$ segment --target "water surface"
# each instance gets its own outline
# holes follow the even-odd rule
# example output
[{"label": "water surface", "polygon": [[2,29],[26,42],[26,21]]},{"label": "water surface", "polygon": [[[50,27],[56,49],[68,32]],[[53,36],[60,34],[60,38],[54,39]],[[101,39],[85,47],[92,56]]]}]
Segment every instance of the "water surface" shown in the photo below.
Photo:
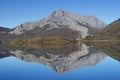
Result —
[{"label": "water surface", "polygon": [[120,75],[119,77],[120,72],[119,67],[120,69],[120,61],[119,63],[120,57],[120,46],[118,45],[111,45],[110,47],[110,44],[106,45],[107,44],[99,45],[92,45],[92,47],[86,46],[85,44],[77,43],[75,44],[70,44],[58,47],[36,48],[21,46],[0,46],[0,80],[120,80]]}]

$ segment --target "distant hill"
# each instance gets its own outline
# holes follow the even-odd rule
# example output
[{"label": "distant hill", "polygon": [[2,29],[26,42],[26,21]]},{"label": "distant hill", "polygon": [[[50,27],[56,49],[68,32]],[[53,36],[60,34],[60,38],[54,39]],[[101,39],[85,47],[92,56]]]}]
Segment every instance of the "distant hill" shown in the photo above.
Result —
[{"label": "distant hill", "polygon": [[87,37],[89,39],[102,40],[120,40],[120,19],[117,20],[112,23],[108,25],[104,28],[98,31],[92,35]]},{"label": "distant hill", "polygon": [[1,46],[3,37],[6,37],[8,32],[11,30],[9,28],[5,28],[0,26],[0,44]]},{"label": "distant hill", "polygon": [[0,33],[8,32],[10,29],[9,28],[5,28],[0,26]]}]

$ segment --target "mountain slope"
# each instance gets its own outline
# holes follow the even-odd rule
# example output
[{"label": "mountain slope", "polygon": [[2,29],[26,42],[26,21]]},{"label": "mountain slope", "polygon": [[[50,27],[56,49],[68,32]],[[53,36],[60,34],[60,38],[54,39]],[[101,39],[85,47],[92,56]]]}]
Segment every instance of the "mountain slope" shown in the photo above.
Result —
[{"label": "mountain slope", "polygon": [[94,36],[91,38],[96,39],[101,39],[114,40],[120,40],[120,19],[119,19],[115,21],[104,28],[92,35]]},{"label": "mountain slope", "polygon": [[10,29],[9,28],[5,28],[0,26],[0,43],[1,45],[1,40],[3,36],[4,38],[7,34],[9,30],[10,32]]},{"label": "mountain slope", "polygon": [[9,28],[5,28],[0,26],[0,33],[4,33],[9,31],[10,29]]},{"label": "mountain slope", "polygon": [[[17,34],[17,35],[26,33],[26,32],[30,31],[31,35],[33,31],[34,33],[33,29],[37,28],[38,29],[38,33],[36,33],[36,35],[39,34],[41,34],[41,32],[45,34],[44,31],[51,30],[56,28],[58,29],[62,29],[67,28],[72,30],[72,32],[75,31],[80,31],[81,34],[80,34],[82,38],[83,38],[92,33],[104,27],[105,26],[107,25],[101,21],[93,16],[86,16],[75,14],[71,12],[67,11],[64,11],[60,9],[59,9],[55,11],[47,17],[44,18],[38,21],[33,22],[29,22],[22,24],[18,26],[12,31],[9,33],[13,34]],[[55,32],[53,35],[57,33],[57,31],[53,31]]]}]

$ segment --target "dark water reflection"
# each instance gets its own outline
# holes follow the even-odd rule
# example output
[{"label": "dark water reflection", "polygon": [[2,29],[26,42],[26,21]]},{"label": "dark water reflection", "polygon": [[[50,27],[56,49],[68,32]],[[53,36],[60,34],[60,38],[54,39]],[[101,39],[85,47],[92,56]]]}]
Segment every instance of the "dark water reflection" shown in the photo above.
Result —
[{"label": "dark water reflection", "polygon": [[105,54],[92,48],[87,46],[84,44],[77,43],[75,44],[70,44],[54,48],[49,47],[45,48],[36,48],[38,49],[25,47],[20,46],[18,47],[10,46],[6,48],[7,47],[2,47],[1,54],[1,58],[8,57],[6,56],[11,56],[11,55],[16,57],[22,60],[29,62],[35,62],[40,63],[46,65],[50,67],[55,71],[58,73],[62,73],[68,71],[70,71],[76,68],[84,66],[92,66],[96,64],[100,61],[104,59],[106,56]]},{"label": "dark water reflection", "polygon": [[97,50],[104,52],[104,53],[113,58],[119,61],[120,61],[120,42],[104,43],[106,42],[102,43],[104,42],[101,43],[100,41],[99,43],[89,44],[86,45],[91,46]]},{"label": "dark water reflection", "polygon": [[[118,44],[105,44],[107,43],[99,44],[87,44],[88,46],[84,45],[86,44],[77,43],[75,44],[70,44],[58,47],[36,48],[21,46],[0,46],[0,60],[4,59],[5,58],[10,58],[8,57],[13,56],[26,62],[32,62],[41,64],[45,65],[49,67],[54,71],[60,74],[62,74],[66,72],[70,73],[74,70],[79,69],[77,68],[81,69],[81,67],[91,66],[95,66],[98,63],[105,59],[109,56],[110,56],[119,61],[120,59],[120,45]],[[87,80],[91,80],[91,78],[89,79],[85,79]],[[48,80],[49,78],[48,79],[44,79],[44,80]],[[70,76],[74,76],[76,75],[72,75]],[[104,65],[106,64],[101,64]],[[91,74],[93,73],[92,71]],[[80,74],[82,73],[77,73]],[[66,79],[61,79],[64,80]],[[0,65],[2,65],[1,63]],[[73,73],[75,73],[74,71]],[[39,77],[38,79],[40,79]],[[57,78],[56,80],[58,80]],[[98,80],[97,78],[96,80]],[[89,47],[90,46],[92,47]]]}]

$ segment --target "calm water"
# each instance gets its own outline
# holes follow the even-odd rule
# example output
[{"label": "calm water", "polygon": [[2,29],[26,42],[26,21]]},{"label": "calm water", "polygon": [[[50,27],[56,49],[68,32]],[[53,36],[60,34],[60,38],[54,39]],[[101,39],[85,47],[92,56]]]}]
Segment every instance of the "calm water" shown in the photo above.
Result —
[{"label": "calm water", "polygon": [[0,80],[120,80],[120,61],[120,47],[118,44],[117,46],[113,45],[100,45],[102,46],[95,45],[97,46],[92,45],[92,47],[87,46],[84,44],[76,43],[78,44],[70,44],[59,47],[47,47],[39,48],[18,46],[1,46],[0,49]]}]

